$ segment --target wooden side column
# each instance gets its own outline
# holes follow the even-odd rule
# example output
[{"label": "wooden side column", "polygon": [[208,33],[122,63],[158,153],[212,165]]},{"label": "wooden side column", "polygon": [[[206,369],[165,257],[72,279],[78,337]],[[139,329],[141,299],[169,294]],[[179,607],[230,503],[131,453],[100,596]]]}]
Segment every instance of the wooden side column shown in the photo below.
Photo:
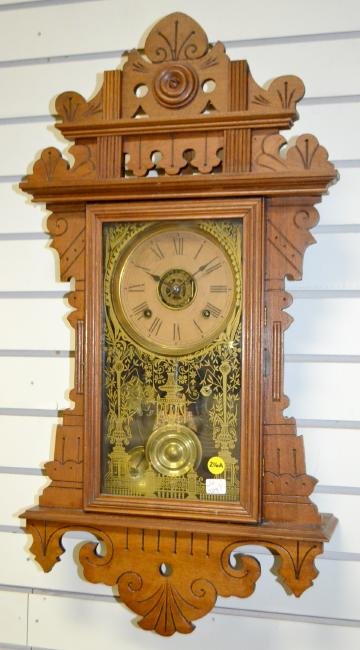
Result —
[{"label": "wooden side column", "polygon": [[296,435],[296,424],[293,418],[284,417],[283,412],[290,403],[283,391],[284,357],[283,333],[291,323],[291,317],[283,310],[291,304],[292,298],[285,290],[285,277],[294,280],[300,280],[302,276],[302,265],[305,248],[315,241],[308,230],[318,222],[318,214],[313,206],[314,200],[310,198],[268,199],[266,246],[265,304],[266,308],[266,330],[265,341],[266,373],[264,391],[264,467],[263,490],[263,514],[266,520],[311,523],[319,523],[320,519],[316,506],[308,499],[317,481],[306,474],[303,442],[302,438]]},{"label": "wooden side column", "polygon": [[74,205],[60,206],[52,205],[53,214],[48,218],[48,229],[53,237],[52,246],[59,253],[61,281],[65,282],[75,277],[75,290],[69,294],[68,298],[71,305],[75,309],[68,316],[69,322],[76,332],[75,373],[75,387],[70,394],[70,398],[75,404],[73,409],[69,409],[63,412],[63,424],[57,427],[54,460],[45,464],[45,472],[53,481],[44,491],[39,500],[40,505],[74,508],[82,508],[84,413],[83,409],[84,373],[84,325],[85,253],[85,205]]}]

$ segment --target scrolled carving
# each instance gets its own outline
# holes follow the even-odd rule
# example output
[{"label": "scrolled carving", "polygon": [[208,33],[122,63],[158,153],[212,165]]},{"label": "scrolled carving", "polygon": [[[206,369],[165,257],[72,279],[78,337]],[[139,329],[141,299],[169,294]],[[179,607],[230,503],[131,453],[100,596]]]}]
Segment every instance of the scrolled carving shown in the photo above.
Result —
[{"label": "scrolled carving", "polygon": [[161,63],[166,61],[189,60],[200,58],[206,53],[208,46],[208,40],[204,31],[197,22],[188,16],[182,13],[176,12],[159,21],[150,33],[145,42],[145,54],[154,63]]},{"label": "scrolled carving", "polygon": [[249,105],[254,112],[259,111],[279,109],[285,111],[295,111],[297,102],[304,96],[305,88],[301,79],[292,75],[287,76],[282,76],[274,79],[267,89],[260,87],[250,76],[250,82]]},{"label": "scrolled carving", "polygon": [[[286,590],[290,590],[294,595],[298,597],[307,589],[312,586],[314,580],[318,574],[314,561],[317,555],[321,554],[323,550],[323,542],[290,540],[280,538],[275,541],[267,539],[261,540],[258,544],[268,549],[274,555],[275,559],[272,571],[278,578]],[[238,549],[245,545],[252,544],[251,537],[247,540],[242,540],[236,543]]]},{"label": "scrolled carving", "polygon": [[170,176],[179,174],[186,166],[191,165],[190,173],[196,171],[204,174],[208,174],[221,164],[220,153],[223,142],[222,134],[216,132],[212,132],[202,137],[196,134],[191,137],[191,149],[189,145],[189,137],[178,135],[172,135],[158,139],[150,137],[129,138],[124,144],[124,148],[129,157],[126,164],[126,171],[138,176],[145,176],[152,169],[156,169]]},{"label": "scrolled carving", "polygon": [[96,160],[96,152],[95,145],[89,145],[74,145],[70,147],[69,152],[74,158],[74,164],[69,167],[69,174],[78,178],[82,177],[91,178],[95,178]]},{"label": "scrolled carving", "polygon": [[51,214],[47,221],[47,225],[49,233],[53,235],[53,237],[57,237],[63,235],[65,235],[69,228],[69,223],[68,219],[66,219],[64,215]]},{"label": "scrolled carving", "polygon": [[61,543],[62,537],[66,529],[56,526],[50,526],[45,522],[27,521],[26,532],[32,535],[32,544],[30,550],[34,555],[36,560],[45,572],[49,572],[60,559],[65,550]]},{"label": "scrolled carving", "polygon": [[102,90],[93,99],[88,102],[79,93],[72,91],[68,91],[61,94],[57,97],[55,105],[57,113],[64,123],[69,122],[78,122],[90,119],[101,119],[103,114],[102,103]]},{"label": "scrolled carving", "polygon": [[170,636],[176,632],[187,634],[194,630],[193,621],[202,617],[213,608],[219,595],[225,597],[235,595],[243,598],[251,595],[262,570],[257,559],[241,552],[241,547],[255,544],[269,549],[275,556],[273,571],[284,585],[297,596],[310,587],[318,572],[314,565],[315,558],[323,550],[323,542],[313,540],[303,541],[279,537],[275,540],[265,537],[254,542],[253,537],[245,535],[235,538],[229,543],[221,537],[149,530],[101,527],[86,524],[82,526],[29,520],[27,530],[33,537],[32,551],[45,571],[49,571],[64,551],[62,544],[62,536],[71,530],[86,530],[102,542],[102,553],[98,553],[98,542],[85,542],[80,549],[79,559],[87,579],[91,582],[117,586],[120,597],[126,605],[142,618],[137,622],[141,628],[154,631],[163,636]]},{"label": "scrolled carving", "polygon": [[317,555],[321,554],[323,550],[323,544],[319,542],[284,541],[279,543],[267,542],[263,543],[275,556],[275,561],[273,571],[284,584],[289,588],[294,595],[298,597],[307,589],[312,586],[314,579],[318,576],[318,571],[314,565],[314,561]]},{"label": "scrolled carving", "polygon": [[52,181],[56,176],[61,177],[68,171],[69,165],[67,161],[63,159],[60,151],[53,147],[43,149],[40,159],[35,162],[32,176],[42,181]]},{"label": "scrolled carving", "polygon": [[260,145],[260,150],[254,158],[253,171],[259,171],[265,169],[272,172],[282,172],[309,171],[330,172],[334,173],[334,165],[328,161],[328,154],[325,148],[321,146],[315,136],[308,134],[304,134],[298,137],[295,143],[286,150],[284,155],[282,155],[282,150],[287,143],[286,139],[282,136],[278,134],[273,134],[264,137]]},{"label": "scrolled carving", "polygon": [[74,163],[71,167],[69,162],[62,158],[61,152],[56,147],[50,147],[43,150],[40,159],[35,162],[32,174],[28,176],[22,186],[25,190],[28,183],[44,184],[74,178],[95,178],[95,152],[94,145],[74,145],[68,150],[74,159]]},{"label": "scrolled carving", "polygon": [[[85,530],[96,537],[99,541],[103,542],[105,548],[111,548],[111,540],[105,532],[93,526],[85,526],[69,525],[61,523],[43,521],[29,520],[26,527],[26,532],[32,535],[33,541],[30,551],[35,555],[35,558],[45,572],[49,572],[60,559],[65,550],[62,544],[62,539],[65,534],[71,531],[81,530]],[[98,543],[88,543],[94,550],[98,548]]]},{"label": "scrolled carving", "polygon": [[[303,230],[309,230],[318,224],[319,217],[317,211],[313,208],[309,208],[307,209],[299,209],[294,216],[294,222],[297,227]],[[312,239],[308,242],[312,244],[315,240],[310,234],[311,238]]]},{"label": "scrolled carving", "polygon": [[[228,545],[224,550],[221,556],[221,564],[225,573],[234,578],[246,578],[251,576],[251,583],[254,591],[255,587],[255,581],[260,577],[261,571],[260,565],[257,559],[251,556],[235,552],[239,546],[239,542],[237,541]],[[221,593],[222,596],[229,596],[232,594],[224,591],[224,588]],[[232,558],[233,563],[229,560]]]},{"label": "scrolled carving", "polygon": [[269,171],[286,171],[287,166],[285,158],[280,156],[280,151],[287,143],[286,139],[282,136],[278,134],[269,135],[264,137],[261,143],[260,152],[254,160],[253,169],[256,170],[263,168]]},{"label": "scrolled carving", "polygon": [[174,632],[189,633],[194,629],[193,621],[203,616],[213,608],[218,595],[227,596],[236,595],[243,597],[250,595],[260,574],[260,566],[256,559],[245,555],[236,555],[235,566],[230,564],[230,556],[238,544],[228,544],[225,539],[190,533],[165,532],[154,530],[143,530],[119,529],[115,531],[107,530],[107,546],[104,556],[95,555],[96,544],[88,543],[81,548],[79,557],[87,579],[93,582],[103,582],[109,585],[116,584],[122,601],[131,609],[142,617],[138,625],[144,629],[152,630],[164,636],[171,636]]},{"label": "scrolled carving", "polygon": [[216,590],[213,584],[204,578],[194,580],[189,586],[189,591],[186,597],[168,580],[164,580],[158,589],[149,596],[141,576],[133,572],[122,574],[119,579],[118,585],[119,593],[129,607],[129,598],[124,597],[124,591],[137,596],[136,602],[130,607],[143,618],[137,623],[143,630],[152,630],[163,636],[170,636],[177,632],[185,634],[191,633],[195,627],[191,621],[199,618],[199,611],[208,612],[214,607],[216,600]]},{"label": "scrolled carving", "polygon": [[295,169],[315,170],[317,167],[323,171],[332,172],[334,171],[334,165],[328,161],[328,153],[326,149],[320,145],[316,137],[310,134],[303,134],[297,138],[295,146],[289,148],[287,155],[288,166]]},{"label": "scrolled carving", "polygon": [[48,229],[53,238],[51,246],[57,250],[60,260],[61,277],[63,281],[69,281],[73,276],[78,280],[83,279],[84,275],[85,228],[85,220],[84,213],[80,208],[76,210],[58,212],[49,216],[47,223]]}]

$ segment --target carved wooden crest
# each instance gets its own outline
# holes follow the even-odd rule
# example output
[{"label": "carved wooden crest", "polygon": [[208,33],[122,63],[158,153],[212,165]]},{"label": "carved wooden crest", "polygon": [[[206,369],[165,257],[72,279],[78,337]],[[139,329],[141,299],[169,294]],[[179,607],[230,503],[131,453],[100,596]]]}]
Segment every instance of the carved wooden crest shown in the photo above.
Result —
[{"label": "carved wooden crest", "polygon": [[[279,131],[290,128],[297,117],[296,104],[304,95],[304,86],[299,78],[287,75],[274,80],[267,89],[258,86],[251,75],[246,61],[230,61],[221,42],[211,46],[202,28],[188,16],[175,12],[157,23],[146,39],[144,51],[131,50],[123,70],[105,72],[102,88],[89,102],[76,92],[65,92],[57,98],[58,130],[71,141],[72,165],[53,147],[45,149],[20,187],[53,211],[47,224],[60,258],[62,282],[75,278],[75,289],[68,297],[73,310],[68,319],[76,331],[76,360],[75,385],[71,395],[76,407],[63,413],[63,424],[57,428],[55,458],[44,466],[52,484],[43,491],[39,506],[24,513],[34,540],[32,550],[44,570],[49,571],[62,553],[61,538],[68,530],[88,529],[106,544],[105,556],[97,556],[94,544],[85,544],[79,557],[88,580],[117,586],[122,600],[142,618],[140,625],[164,635],[193,630],[192,621],[206,614],[215,605],[217,595],[250,596],[261,571],[256,560],[239,552],[244,544],[264,545],[280,558],[277,573],[297,596],[310,585],[317,572],[312,563],[337,522],[331,515],[321,516],[309,497],[317,480],[306,474],[302,437],[297,436],[295,421],[282,415],[289,402],[283,391],[283,334],[292,319],[283,311],[292,301],[284,289],[285,277],[295,280],[301,279],[304,250],[315,241],[309,231],[317,222],[318,216],[314,206],[337,176],[324,148],[313,135],[303,134],[290,147]],[[264,394],[261,463],[261,520],[255,525],[171,519],[86,510],[84,506],[83,459],[90,443],[84,428],[85,371],[86,367],[84,324],[88,309],[85,287],[89,271],[85,244],[86,206],[90,203],[163,201],[202,199],[210,207],[213,198],[227,199],[259,197],[264,204],[266,228],[264,259],[265,263],[264,372],[258,379]],[[229,557],[238,548],[235,564]]]}]

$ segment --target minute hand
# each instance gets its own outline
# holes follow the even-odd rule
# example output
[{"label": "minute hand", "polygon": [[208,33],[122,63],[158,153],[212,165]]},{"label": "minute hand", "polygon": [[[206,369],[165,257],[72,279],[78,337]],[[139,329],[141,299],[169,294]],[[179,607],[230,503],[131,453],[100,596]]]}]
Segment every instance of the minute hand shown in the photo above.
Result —
[{"label": "minute hand", "polygon": [[192,277],[195,277],[198,273],[203,271],[213,262],[217,259],[218,259],[218,256],[216,256],[206,263],[200,266],[192,275]]}]

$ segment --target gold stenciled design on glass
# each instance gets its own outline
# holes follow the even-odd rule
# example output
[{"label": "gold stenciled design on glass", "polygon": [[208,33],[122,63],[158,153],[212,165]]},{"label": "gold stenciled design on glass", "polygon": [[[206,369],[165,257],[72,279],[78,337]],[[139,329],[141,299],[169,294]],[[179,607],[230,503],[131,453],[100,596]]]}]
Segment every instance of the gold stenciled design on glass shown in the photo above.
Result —
[{"label": "gold stenciled design on glass", "polygon": [[187,408],[186,398],[182,386],[178,385],[174,377],[169,376],[167,382],[158,388],[165,393],[164,397],[157,399],[156,406],[156,419],[155,426],[146,443],[146,455],[151,465],[156,471],[165,476],[176,477],[185,475],[191,470],[196,470],[201,460],[202,452],[201,444],[196,433],[196,428],[192,420],[192,414]]},{"label": "gold stenciled design on glass", "polygon": [[[113,305],[113,274],[119,259],[130,244],[147,234],[149,224],[111,224],[104,227],[104,331],[105,339],[103,369],[104,381],[103,418],[103,454],[102,491],[108,494],[139,497],[239,501],[241,342],[241,221],[205,221],[202,227],[226,254],[234,280],[234,296],[232,309],[221,331],[203,347],[191,352],[185,346],[184,353],[171,356],[161,355],[149,345],[148,350],[127,332]],[[212,476],[206,466],[212,456],[222,456],[226,468],[220,478],[226,478],[226,495],[215,495],[206,493],[206,479]],[[188,281],[187,275],[179,276],[174,265],[174,274],[168,274],[172,282]],[[180,290],[180,300],[188,300],[192,287]],[[198,223],[194,227],[197,233],[201,231]],[[175,292],[169,300],[177,300]]]}]

